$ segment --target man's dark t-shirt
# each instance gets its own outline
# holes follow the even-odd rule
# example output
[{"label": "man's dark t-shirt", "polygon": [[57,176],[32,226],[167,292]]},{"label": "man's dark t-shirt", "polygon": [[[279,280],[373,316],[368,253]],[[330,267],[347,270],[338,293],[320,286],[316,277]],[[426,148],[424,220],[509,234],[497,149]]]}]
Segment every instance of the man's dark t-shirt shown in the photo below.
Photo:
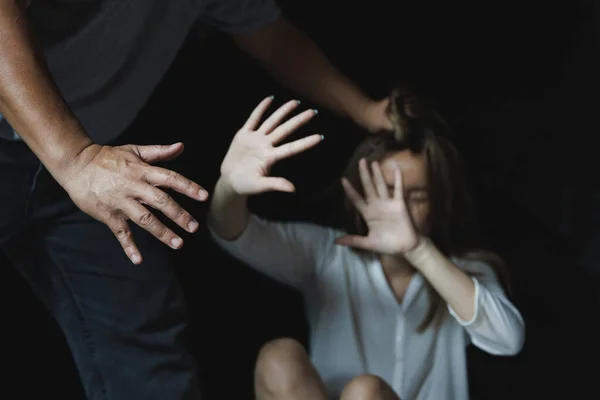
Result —
[{"label": "man's dark t-shirt", "polygon": [[[198,21],[229,33],[244,33],[261,27],[277,19],[281,12],[273,0],[34,0],[28,9],[28,15],[37,37],[42,44],[49,69],[63,96],[83,125],[89,135],[98,143],[106,143],[121,134],[133,120],[168,69],[188,34]],[[11,127],[0,115],[0,138],[12,140],[15,135]]]}]

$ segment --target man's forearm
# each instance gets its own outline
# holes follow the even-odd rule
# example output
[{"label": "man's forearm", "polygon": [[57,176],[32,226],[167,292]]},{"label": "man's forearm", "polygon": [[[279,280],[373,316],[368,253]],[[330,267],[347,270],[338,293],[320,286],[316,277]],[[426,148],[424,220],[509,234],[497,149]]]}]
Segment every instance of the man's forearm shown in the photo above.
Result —
[{"label": "man's forearm", "polygon": [[285,20],[281,19],[257,32],[241,36],[235,38],[239,46],[248,53],[258,59],[265,68],[277,79],[291,90],[308,98],[318,104],[342,115],[351,118],[361,124],[360,117],[370,99],[352,82],[333,66],[327,58],[314,42]]},{"label": "man's forearm", "polygon": [[62,98],[47,69],[41,52],[36,46],[28,26],[24,7],[25,1],[20,6],[16,0],[0,0],[0,112],[50,171],[59,170],[67,165],[85,148],[93,142],[85,133],[82,127]]},{"label": "man's forearm", "polygon": [[247,207],[247,197],[236,194],[225,178],[221,177],[216,184],[212,197],[209,215],[209,224],[216,234],[223,239],[230,241],[238,238],[245,231],[248,221],[249,211]]}]

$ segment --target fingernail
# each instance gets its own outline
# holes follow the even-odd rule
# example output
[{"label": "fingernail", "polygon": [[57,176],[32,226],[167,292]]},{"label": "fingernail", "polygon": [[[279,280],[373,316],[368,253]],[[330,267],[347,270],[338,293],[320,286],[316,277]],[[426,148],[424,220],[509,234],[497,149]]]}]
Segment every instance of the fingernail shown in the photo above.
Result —
[{"label": "fingernail", "polygon": [[131,256],[131,260],[134,264],[138,264],[141,260],[140,256],[138,254],[134,254]]},{"label": "fingernail", "polygon": [[171,243],[172,247],[177,248],[179,248],[182,244],[183,243],[182,239],[178,238],[173,238],[172,240],[171,238]]},{"label": "fingernail", "polygon": [[321,140],[322,142],[325,138],[324,135],[320,135]]},{"label": "fingernail", "polygon": [[198,222],[194,221],[190,221],[188,225],[188,228],[190,232],[194,232],[198,227],[199,226]]},{"label": "fingernail", "polygon": [[317,115],[319,112],[317,109],[313,109],[314,114]]},{"label": "fingernail", "polygon": [[301,102],[300,100],[296,100],[296,101],[298,105],[302,103]]},{"label": "fingernail", "polygon": [[208,192],[206,190],[202,189],[200,189],[199,192],[198,192],[201,199],[202,200],[206,199],[208,196]]},{"label": "fingernail", "polygon": [[274,95],[272,95],[268,97],[271,101],[272,100],[274,99]]}]

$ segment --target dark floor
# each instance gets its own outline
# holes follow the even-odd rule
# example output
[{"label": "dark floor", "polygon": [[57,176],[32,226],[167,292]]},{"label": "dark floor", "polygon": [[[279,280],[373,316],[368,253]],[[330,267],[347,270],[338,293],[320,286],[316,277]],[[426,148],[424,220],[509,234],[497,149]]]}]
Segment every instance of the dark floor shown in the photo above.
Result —
[{"label": "dark floor", "polygon": [[[524,352],[515,358],[496,358],[470,349],[471,386],[474,398],[584,398],[597,391],[598,329],[598,280],[576,266],[576,255],[586,231],[585,199],[596,185],[589,168],[583,132],[598,132],[597,100],[587,100],[597,87],[594,50],[599,50],[590,15],[592,2],[580,1],[553,6],[540,2],[505,2],[496,7],[473,2],[399,2],[373,1],[386,12],[365,13],[363,2],[351,8],[339,0],[323,3],[313,0],[301,2],[282,1],[292,18],[307,29],[346,73],[375,95],[384,95],[395,78],[407,76],[436,98],[458,133],[457,143],[467,162],[468,173],[483,223],[485,241],[509,261],[515,288],[515,301],[527,321],[528,337]],[[226,256],[201,232],[187,239],[185,248],[174,254],[193,318],[189,333],[192,350],[200,362],[200,373],[207,399],[251,398],[252,369],[260,344],[278,336],[307,337],[300,299],[295,293],[260,276]],[[188,42],[171,71],[129,133],[132,143],[186,142],[186,153],[169,165],[211,189],[217,178],[220,161],[232,136],[257,102],[272,93],[281,103],[292,96],[270,79],[250,60],[238,53],[227,40],[217,36],[200,43]],[[32,399],[52,393],[69,400],[82,398],[77,378],[60,332],[14,270],[2,260],[0,285],[3,337],[0,353],[4,371],[1,391],[19,393],[15,398]],[[253,201],[254,210],[271,218],[324,220],[328,212],[327,204],[314,208],[314,196],[335,180],[362,132],[324,110],[309,128],[328,137],[318,149],[281,165],[277,171],[291,178],[300,189],[297,195],[264,196]],[[206,207],[180,200],[202,219]],[[240,392],[235,395],[222,391],[233,383]],[[251,316],[251,322],[241,322],[240,316]]]}]

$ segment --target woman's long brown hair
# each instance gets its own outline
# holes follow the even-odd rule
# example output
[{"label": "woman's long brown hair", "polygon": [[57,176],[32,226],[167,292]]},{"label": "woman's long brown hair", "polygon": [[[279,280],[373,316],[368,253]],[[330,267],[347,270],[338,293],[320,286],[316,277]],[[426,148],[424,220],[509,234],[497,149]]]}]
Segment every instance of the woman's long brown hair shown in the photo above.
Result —
[{"label": "woman's long brown hair", "polygon": [[[394,133],[368,136],[358,147],[344,171],[344,175],[362,195],[362,186],[358,171],[358,163],[361,158],[371,161],[380,161],[390,153],[408,149],[416,154],[422,154],[426,157],[430,206],[430,239],[445,256],[485,262],[493,268],[505,290],[509,292],[507,271],[502,259],[493,253],[477,248],[476,228],[472,202],[464,178],[462,167],[456,150],[449,139],[451,133],[447,124],[436,112],[407,90],[395,90],[393,94],[388,113],[394,127]],[[436,321],[440,321],[445,314],[447,309],[443,300],[431,285],[427,284],[431,301],[425,317],[417,329],[420,333]],[[367,235],[368,229],[362,217],[346,197],[345,204],[345,230],[350,234]]]}]

